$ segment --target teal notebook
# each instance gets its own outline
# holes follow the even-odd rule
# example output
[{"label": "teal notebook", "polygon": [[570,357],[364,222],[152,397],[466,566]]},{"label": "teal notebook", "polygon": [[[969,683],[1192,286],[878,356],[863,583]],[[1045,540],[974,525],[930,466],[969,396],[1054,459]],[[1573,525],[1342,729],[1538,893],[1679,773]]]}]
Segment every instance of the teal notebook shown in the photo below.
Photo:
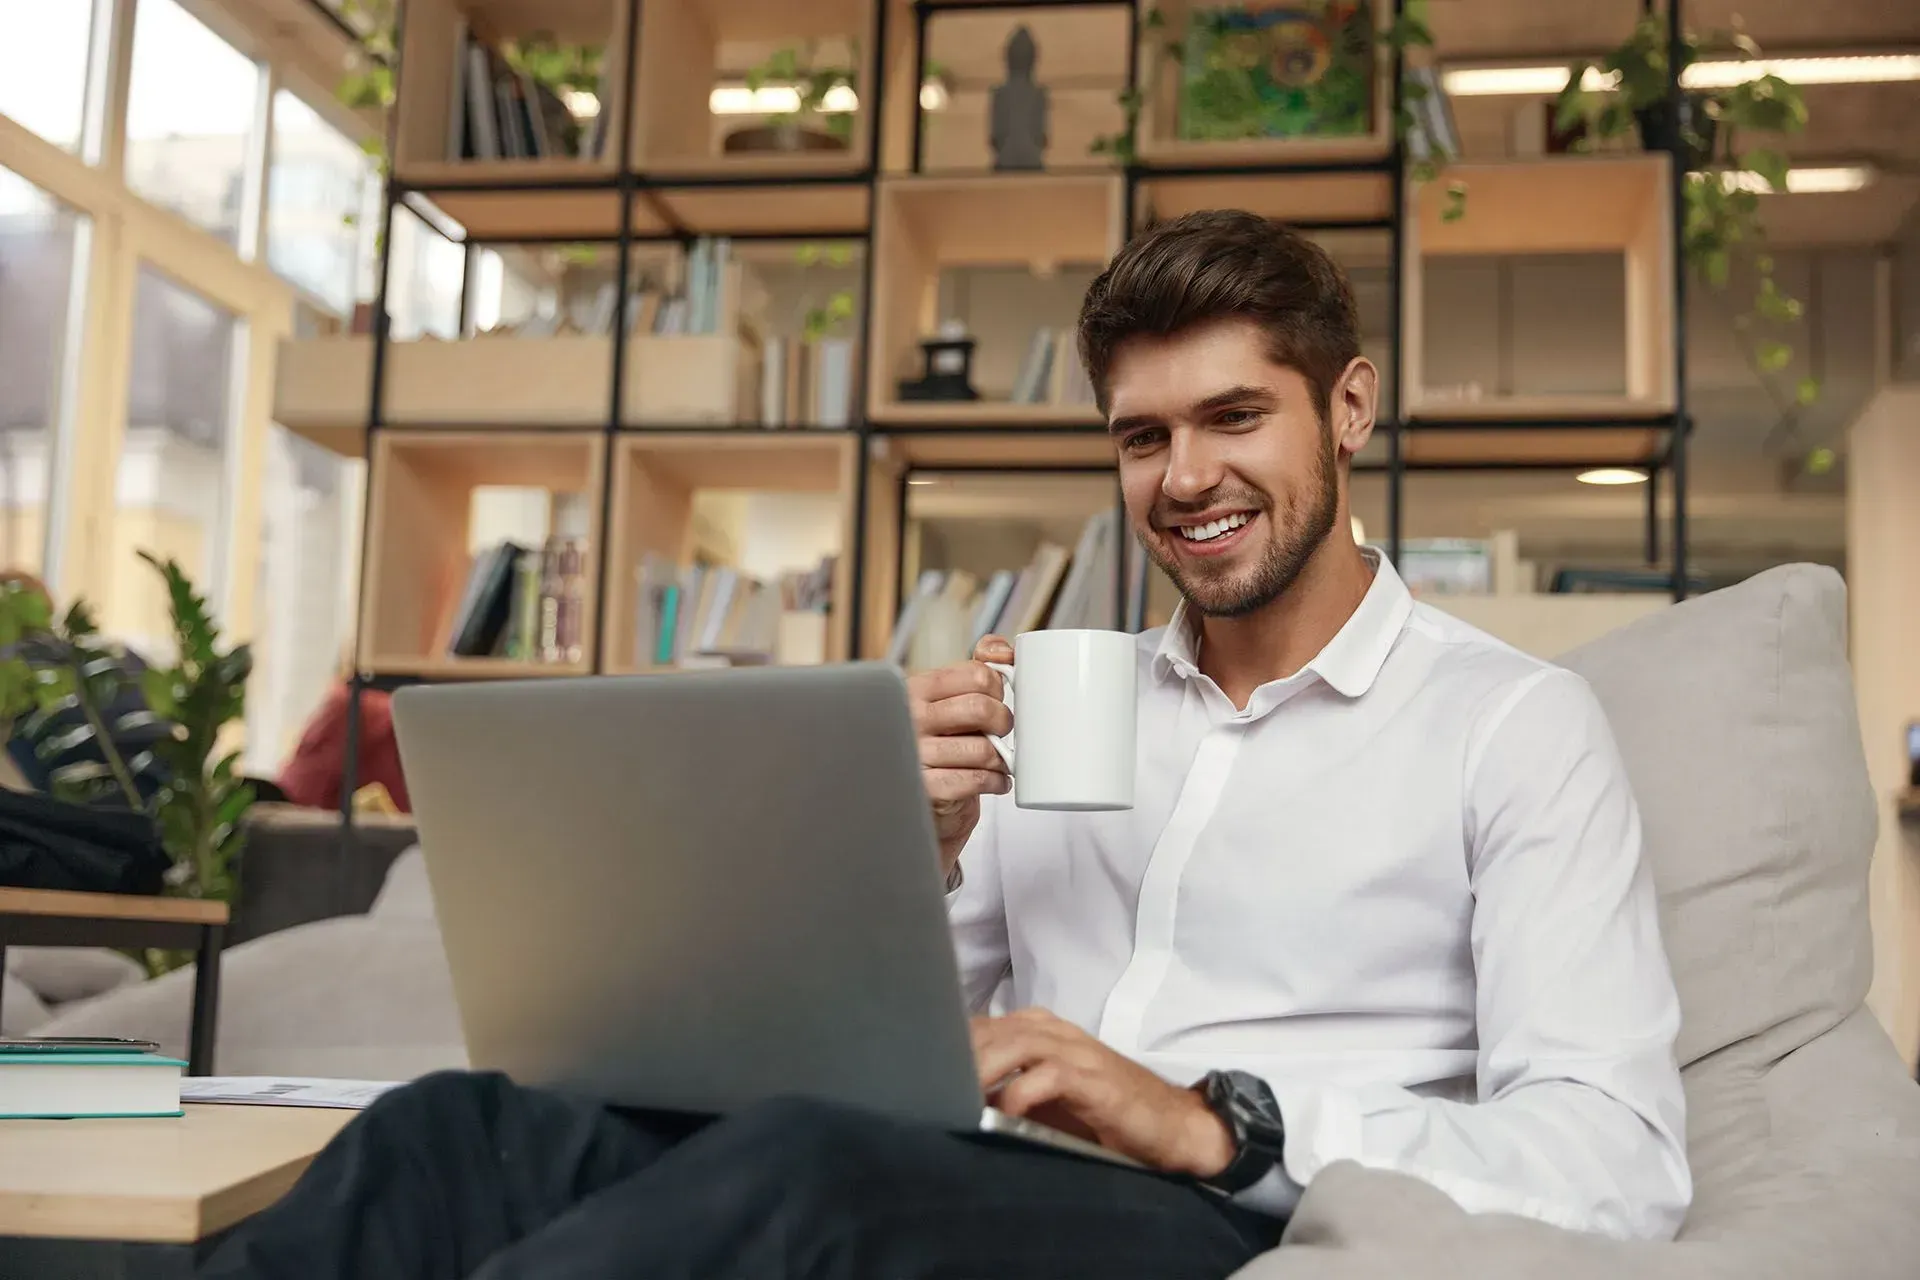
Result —
[{"label": "teal notebook", "polygon": [[146,1118],[183,1115],[179,1087],[187,1063],[155,1054],[112,1052],[60,1052],[30,1051],[0,1051],[0,1119]]}]

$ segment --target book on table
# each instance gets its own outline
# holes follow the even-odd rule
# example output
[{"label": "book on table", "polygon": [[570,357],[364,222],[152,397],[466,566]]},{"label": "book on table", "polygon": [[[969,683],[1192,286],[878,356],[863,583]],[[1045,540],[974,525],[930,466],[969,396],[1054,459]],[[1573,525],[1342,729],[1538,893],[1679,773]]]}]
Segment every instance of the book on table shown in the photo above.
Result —
[{"label": "book on table", "polygon": [[0,1046],[0,1119],[47,1119],[173,1117],[182,1116],[181,1089],[186,1062],[149,1051],[131,1051],[106,1045],[88,1049],[50,1043],[41,1046],[24,1040]]}]

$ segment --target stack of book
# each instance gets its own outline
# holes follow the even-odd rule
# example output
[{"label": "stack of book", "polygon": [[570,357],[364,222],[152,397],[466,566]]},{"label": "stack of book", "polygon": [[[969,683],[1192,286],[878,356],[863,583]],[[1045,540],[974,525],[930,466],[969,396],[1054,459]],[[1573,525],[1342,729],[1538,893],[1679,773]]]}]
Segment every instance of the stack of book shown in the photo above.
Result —
[{"label": "stack of book", "polygon": [[823,338],[811,341],[794,338],[771,338],[764,340],[762,352],[759,425],[767,427],[845,428],[851,425],[855,371],[857,367],[858,343],[851,338]]},{"label": "stack of book", "polygon": [[444,651],[451,657],[498,657],[533,663],[578,663],[585,657],[586,539],[554,536],[537,551],[507,539],[472,557],[463,594],[450,620]]},{"label": "stack of book", "polygon": [[30,1039],[0,1040],[0,1119],[48,1119],[180,1116],[184,1061],[159,1055],[151,1043],[110,1040]]},{"label": "stack of book", "polygon": [[998,569],[983,583],[966,570],[924,570],[897,621],[887,659],[910,670],[922,670],[966,660],[981,637],[993,632],[1010,638],[1030,629],[1107,628],[1115,626],[1116,544],[1117,512],[1109,508],[1089,518],[1073,551],[1043,540],[1031,561],[1020,570]]},{"label": "stack of book", "polygon": [[1017,371],[1009,398],[1013,403],[1094,406],[1095,400],[1093,388],[1073,347],[1071,335],[1057,329],[1043,326],[1036,329],[1031,336],[1026,353]]},{"label": "stack of book", "polygon": [[[604,148],[607,111],[603,109],[583,125],[552,89],[510,66],[500,54],[466,33],[463,22],[452,70],[447,147],[448,159],[533,159],[598,157]],[[607,103],[604,78],[598,100]]]},{"label": "stack of book", "polygon": [[635,571],[637,592],[635,666],[642,668],[688,665],[810,664],[824,661],[826,622],[831,600],[835,558],[827,557],[811,569],[785,573],[772,581],[762,581],[729,566],[701,564],[679,566],[664,556],[649,554]]}]

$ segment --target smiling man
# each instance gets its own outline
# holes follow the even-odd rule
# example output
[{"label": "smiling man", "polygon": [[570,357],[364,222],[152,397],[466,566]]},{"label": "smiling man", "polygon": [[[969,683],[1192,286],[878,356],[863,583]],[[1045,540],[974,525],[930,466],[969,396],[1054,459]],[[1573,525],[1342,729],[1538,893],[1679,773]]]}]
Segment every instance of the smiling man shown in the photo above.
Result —
[{"label": "smiling man", "polygon": [[[1090,288],[1079,322],[1080,351],[1107,415],[1132,529],[1184,598],[1170,626],[1140,637],[1138,804],[1130,813],[1083,815],[1018,810],[985,734],[1012,725],[987,661],[1012,661],[1012,647],[990,636],[971,662],[915,679],[922,753],[953,890],[950,915],[975,1008],[999,992],[1014,1014],[976,1020],[981,1073],[1001,1109],[1072,1127],[1280,1222],[1320,1170],[1345,1159],[1425,1179],[1473,1212],[1507,1212],[1617,1237],[1670,1238],[1690,1201],[1681,1085],[1671,1051],[1679,1020],[1633,799],[1605,719],[1585,683],[1413,600],[1390,563],[1349,534],[1350,463],[1374,430],[1379,373],[1361,354],[1355,302],[1341,270],[1311,241],[1250,213],[1206,211],[1154,228],[1132,241]],[[1115,1202],[1106,1230],[1124,1237],[1128,1208]]]},{"label": "smiling man", "polygon": [[1349,464],[1373,431],[1378,375],[1361,353],[1353,296],[1337,267],[1306,239],[1248,213],[1199,213],[1142,234],[1093,283],[1080,318],[1080,350],[1110,423],[1131,526],[1185,598],[1170,627],[1140,637],[1136,808],[1122,813],[1020,811],[989,735],[1013,727],[992,662],[1014,660],[1004,639],[984,640],[976,659],[908,681],[963,980],[977,1011],[1000,995],[1010,1013],[975,1019],[977,1073],[997,1107],[1094,1139],[1147,1170],[906,1126],[865,1112],[788,1099],[714,1121],[626,1113],[480,1076],[448,1072],[388,1094],[333,1142],[286,1200],[234,1234],[208,1267],[208,1277],[762,1277],[1221,1280],[1276,1242],[1301,1191],[1331,1162],[1349,1160],[1422,1177],[1463,1205],[1621,1237],[1671,1237],[1690,1201],[1681,1088],[1671,1051],[1679,1017],[1641,852],[1638,814],[1603,716],[1585,684],[1411,600],[1391,565],[1348,535]]}]

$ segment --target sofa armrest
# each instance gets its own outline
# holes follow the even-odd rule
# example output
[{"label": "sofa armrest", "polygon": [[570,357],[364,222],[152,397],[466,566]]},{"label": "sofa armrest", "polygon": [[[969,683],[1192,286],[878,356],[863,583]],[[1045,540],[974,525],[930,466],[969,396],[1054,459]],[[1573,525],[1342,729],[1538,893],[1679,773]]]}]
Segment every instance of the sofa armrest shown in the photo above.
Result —
[{"label": "sofa armrest", "polygon": [[1695,1157],[1695,1206],[1675,1243],[1619,1242],[1503,1215],[1469,1216],[1441,1192],[1408,1176],[1341,1163],[1328,1167],[1307,1190],[1281,1247],[1244,1267],[1236,1280],[1419,1280],[1471,1276],[1479,1280],[1619,1280],[1716,1280],[1723,1276],[1775,1280],[1910,1280],[1920,1259],[1920,1091],[1876,1021],[1864,1008],[1769,1068],[1731,1068],[1708,1061],[1688,1070],[1715,1075],[1716,1125],[1726,1121],[1738,1141],[1707,1144],[1722,1153],[1705,1166]]}]

